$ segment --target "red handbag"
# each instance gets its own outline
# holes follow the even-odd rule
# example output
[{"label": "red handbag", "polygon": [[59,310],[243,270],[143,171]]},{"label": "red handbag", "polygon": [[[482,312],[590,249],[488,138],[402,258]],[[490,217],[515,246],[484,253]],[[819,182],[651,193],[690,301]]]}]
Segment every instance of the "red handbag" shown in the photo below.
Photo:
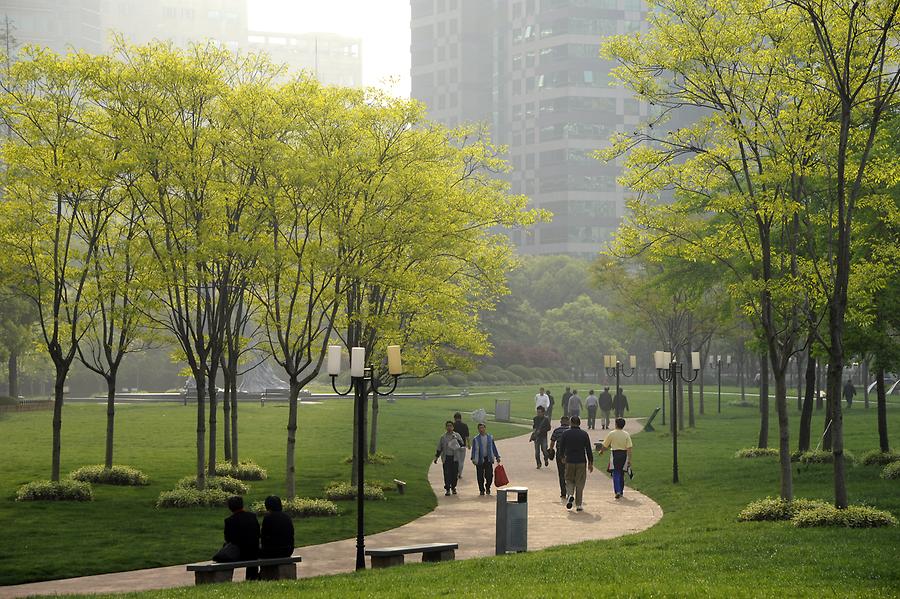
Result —
[{"label": "red handbag", "polygon": [[502,464],[498,464],[495,468],[494,473],[494,482],[496,487],[501,487],[505,486],[509,484],[509,480],[504,467]]}]

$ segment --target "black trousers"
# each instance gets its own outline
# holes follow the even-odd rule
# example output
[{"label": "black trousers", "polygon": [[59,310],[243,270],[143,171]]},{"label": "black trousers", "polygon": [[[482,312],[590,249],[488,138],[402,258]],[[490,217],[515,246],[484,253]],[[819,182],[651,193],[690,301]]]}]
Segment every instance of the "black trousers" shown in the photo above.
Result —
[{"label": "black trousers", "polygon": [[558,474],[560,489],[560,495],[561,497],[566,495],[565,470],[565,462],[557,456],[556,465],[558,470]]},{"label": "black trousers", "polygon": [[453,457],[447,456],[443,463],[444,488],[449,491],[456,488],[459,475],[457,462]]},{"label": "black trousers", "polygon": [[485,460],[480,463],[476,463],[476,474],[479,491],[483,493],[485,490],[489,491],[493,483],[493,464],[486,460]]},{"label": "black trousers", "polygon": [[597,408],[596,406],[588,406],[587,410],[588,414],[588,429],[594,429],[595,427]]}]

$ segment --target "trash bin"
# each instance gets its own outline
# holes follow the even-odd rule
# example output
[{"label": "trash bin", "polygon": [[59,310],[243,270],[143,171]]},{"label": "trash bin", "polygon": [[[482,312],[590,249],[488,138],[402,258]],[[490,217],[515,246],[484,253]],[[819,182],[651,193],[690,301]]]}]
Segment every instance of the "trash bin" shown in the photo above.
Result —
[{"label": "trash bin", "polygon": [[495,420],[501,422],[509,422],[511,413],[510,400],[506,399],[497,399],[495,402]]},{"label": "trash bin", "polygon": [[524,487],[508,487],[496,489],[497,504],[496,515],[496,555],[501,555],[512,552],[527,552],[527,522],[528,510],[527,499],[528,489]]}]

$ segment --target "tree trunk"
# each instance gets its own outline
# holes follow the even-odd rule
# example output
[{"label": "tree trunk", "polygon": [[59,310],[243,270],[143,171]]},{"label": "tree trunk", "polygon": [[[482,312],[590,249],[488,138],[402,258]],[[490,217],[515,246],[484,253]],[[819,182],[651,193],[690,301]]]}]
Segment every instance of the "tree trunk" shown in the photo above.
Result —
[{"label": "tree trunk", "polygon": [[206,380],[203,375],[194,373],[197,398],[197,436],[196,440],[197,450],[197,488],[201,490],[205,489],[206,481],[206,458],[205,454],[206,424],[205,420],[206,388]]},{"label": "tree trunk", "polygon": [[60,481],[61,432],[61,416],[64,399],[64,389],[65,381],[68,371],[68,367],[57,363],[54,384],[54,405],[52,423],[53,434],[52,441],[52,452],[51,481],[56,482]]},{"label": "tree trunk", "polygon": [[231,391],[230,396],[232,404],[231,409],[231,451],[232,449],[231,461],[234,466],[237,466],[239,462],[238,427],[238,410],[236,374],[236,367],[230,376],[230,381]]},{"label": "tree trunk", "polygon": [[212,369],[208,380],[209,420],[209,451],[207,471],[209,477],[214,477],[216,473],[217,445],[217,398],[216,379],[217,369]]},{"label": "tree trunk", "polygon": [[296,469],[295,464],[298,400],[300,390],[300,386],[299,382],[295,376],[291,376],[289,384],[290,388],[289,393],[289,408],[287,430],[286,475],[286,495],[287,499],[293,499],[296,495]]},{"label": "tree trunk", "polygon": [[823,402],[824,402],[821,391],[821,381],[822,377],[821,372],[821,367],[817,364],[815,383],[815,406],[817,411],[823,409]]},{"label": "tree trunk", "polygon": [[787,391],[786,372],[776,368],[775,373],[776,408],[779,427],[779,449],[780,477],[781,483],[780,488],[781,498],[789,501],[793,499],[791,452],[789,441],[789,423],[787,403]]},{"label": "tree trunk", "polygon": [[703,367],[703,363],[701,363],[701,370],[699,378],[699,415],[705,415],[704,396],[704,379],[705,371]]},{"label": "tree trunk", "polygon": [[831,427],[831,436],[834,472],[834,496],[835,506],[840,509],[846,508],[848,504],[848,498],[846,484],[846,465],[844,454],[842,410],[840,399],[842,380],[842,369],[843,365],[840,331],[831,330],[832,342],[837,343],[838,347],[832,346],[827,375],[827,391],[832,418]]},{"label": "tree trunk", "polygon": [[376,453],[377,447],[377,433],[379,405],[379,397],[374,388],[372,395],[371,420],[371,425],[369,443],[369,454],[373,454]]},{"label": "tree trunk", "polygon": [[797,366],[796,380],[797,386],[797,407],[798,411],[802,411],[803,407],[803,385],[802,387],[804,370],[803,365],[802,353],[796,354]]},{"label": "tree trunk", "polygon": [[117,379],[115,371],[106,376],[107,388],[107,425],[106,436],[105,459],[105,468],[108,469],[112,467],[113,463],[114,439],[115,411],[115,405],[116,383]]},{"label": "tree trunk", "polygon": [[9,377],[8,388],[9,397],[15,400],[19,395],[18,372],[18,353],[11,350],[8,362],[8,373]]},{"label": "tree trunk", "polygon": [[759,395],[760,427],[757,447],[764,448],[768,447],[769,412],[768,381],[768,354],[764,353],[760,355]]},{"label": "tree trunk", "polygon": [[811,345],[807,353],[807,361],[805,379],[805,391],[798,436],[799,440],[798,449],[802,452],[809,451],[810,446],[811,426],[812,415],[814,402],[815,384],[817,365],[816,359],[811,352]]},{"label": "tree trunk", "polygon": [[694,428],[696,423],[695,420],[694,399],[693,382],[689,382],[687,386],[688,386],[688,424],[690,428]]},{"label": "tree trunk", "polygon": [[834,405],[841,400],[835,401],[834,400],[826,384],[824,403],[824,413],[825,415],[823,427],[822,442],[822,448],[827,451],[832,450],[833,415]]},{"label": "tree trunk", "polygon": [[887,427],[886,410],[886,396],[885,371],[883,367],[879,366],[876,373],[877,412],[879,443],[881,452],[885,453],[889,451],[889,443]]},{"label": "tree trunk", "polygon": [[231,389],[229,383],[229,378],[228,371],[223,369],[224,386],[223,391],[223,399],[222,403],[223,409],[223,460],[230,463],[232,459],[231,452]]},{"label": "tree trunk", "polygon": [[747,403],[746,397],[745,376],[745,355],[742,349],[740,354],[740,358],[738,363],[739,373],[738,371],[740,387],[741,399],[742,405]]}]

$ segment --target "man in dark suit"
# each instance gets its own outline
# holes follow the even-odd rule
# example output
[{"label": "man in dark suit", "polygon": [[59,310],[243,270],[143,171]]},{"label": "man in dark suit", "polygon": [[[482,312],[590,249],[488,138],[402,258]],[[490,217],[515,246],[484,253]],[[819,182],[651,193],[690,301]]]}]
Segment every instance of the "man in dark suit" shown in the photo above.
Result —
[{"label": "man in dark suit", "polygon": [[294,529],[291,517],[284,513],[280,497],[272,495],[266,498],[264,503],[268,513],[263,517],[261,532],[261,543],[260,556],[264,558],[285,557],[291,556],[294,550]]},{"label": "man in dark suit", "polygon": [[[254,560],[259,558],[259,549],[260,529],[257,517],[253,514],[244,510],[244,505],[242,497],[238,496],[229,497],[227,504],[233,514],[224,520],[224,535],[226,543],[232,543],[240,549],[239,561],[246,560]],[[247,567],[246,572],[246,580],[258,580],[258,567]]]}]

